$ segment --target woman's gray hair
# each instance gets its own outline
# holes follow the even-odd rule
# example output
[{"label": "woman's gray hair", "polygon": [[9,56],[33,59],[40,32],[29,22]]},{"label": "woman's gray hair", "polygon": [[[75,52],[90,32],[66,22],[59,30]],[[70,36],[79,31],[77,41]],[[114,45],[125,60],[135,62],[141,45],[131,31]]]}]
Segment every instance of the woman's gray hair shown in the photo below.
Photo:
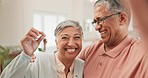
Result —
[{"label": "woman's gray hair", "polygon": [[106,10],[111,12],[112,13],[123,12],[127,13],[128,17],[129,17],[129,21],[130,21],[131,15],[129,10],[125,4],[120,0],[97,0],[94,5],[95,8],[101,5],[101,6],[105,5],[106,6]]},{"label": "woman's gray hair", "polygon": [[[54,32],[54,36],[57,37],[57,35],[65,29],[65,28],[70,27],[74,27],[79,29],[83,37],[83,32],[82,28],[79,23],[79,22],[71,20],[67,20],[65,21],[64,21],[58,24]],[[71,32],[70,30],[69,32]]]}]

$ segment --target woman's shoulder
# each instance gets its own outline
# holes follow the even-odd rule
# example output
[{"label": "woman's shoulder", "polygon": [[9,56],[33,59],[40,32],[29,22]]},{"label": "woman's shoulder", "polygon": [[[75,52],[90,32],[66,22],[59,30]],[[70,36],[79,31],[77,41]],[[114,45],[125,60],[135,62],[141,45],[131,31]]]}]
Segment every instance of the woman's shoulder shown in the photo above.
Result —
[{"label": "woman's shoulder", "polygon": [[36,52],[34,53],[36,57],[36,58],[43,59],[50,59],[54,57],[54,53],[41,52]]},{"label": "woman's shoulder", "polygon": [[84,67],[84,65],[85,61],[79,58],[75,58],[74,64],[77,66]]},{"label": "woman's shoulder", "polygon": [[75,61],[79,62],[84,63],[84,60],[83,60],[79,58],[75,58]]}]

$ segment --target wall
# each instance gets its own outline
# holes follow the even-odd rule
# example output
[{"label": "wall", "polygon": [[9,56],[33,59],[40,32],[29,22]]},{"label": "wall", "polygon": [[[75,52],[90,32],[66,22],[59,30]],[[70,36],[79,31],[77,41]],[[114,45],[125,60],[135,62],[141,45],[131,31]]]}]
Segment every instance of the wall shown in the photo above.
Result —
[{"label": "wall", "polygon": [[55,13],[59,13],[66,14],[68,20],[69,19],[74,19],[80,21],[80,22],[83,26],[84,22],[84,20],[88,17],[90,18],[91,13],[90,13],[85,10],[91,10],[91,6],[90,8],[88,7],[86,8],[85,6],[89,6],[87,5],[89,4],[85,5],[85,0],[1,0],[0,5],[0,45],[14,45],[19,44],[19,42],[20,40],[32,25],[32,20],[33,22],[32,16],[33,18],[32,13],[35,11],[42,11]]},{"label": "wall", "polygon": [[24,28],[22,28],[23,24],[23,19],[22,15],[23,17],[22,6],[22,1],[20,0],[1,0],[0,7],[0,44],[18,44],[18,42],[17,42],[21,36],[22,35],[22,31],[20,31]]}]

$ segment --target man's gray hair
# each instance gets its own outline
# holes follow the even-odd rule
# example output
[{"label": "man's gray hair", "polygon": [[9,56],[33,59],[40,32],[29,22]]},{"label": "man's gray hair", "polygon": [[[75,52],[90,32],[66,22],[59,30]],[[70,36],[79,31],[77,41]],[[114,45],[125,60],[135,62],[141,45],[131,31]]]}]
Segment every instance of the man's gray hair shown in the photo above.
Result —
[{"label": "man's gray hair", "polygon": [[[58,24],[54,32],[55,37],[58,37],[56,36],[66,28],[69,27],[74,27],[79,29],[82,35],[83,35],[83,31],[81,26],[80,26],[79,22],[71,20],[67,20],[65,21],[64,21]],[[69,32],[71,32],[70,30]]]},{"label": "man's gray hair", "polygon": [[104,6],[105,5],[106,6],[106,10],[111,12],[112,13],[123,12],[127,13],[128,17],[129,17],[129,21],[130,21],[131,15],[129,10],[125,4],[120,0],[97,0],[94,5],[95,8],[99,6]]},{"label": "man's gray hair", "polygon": [[105,5],[108,11],[110,11],[114,13],[114,12],[118,12],[123,11],[124,8],[122,6],[120,0],[97,0],[94,5],[94,7],[100,6],[101,5]]}]

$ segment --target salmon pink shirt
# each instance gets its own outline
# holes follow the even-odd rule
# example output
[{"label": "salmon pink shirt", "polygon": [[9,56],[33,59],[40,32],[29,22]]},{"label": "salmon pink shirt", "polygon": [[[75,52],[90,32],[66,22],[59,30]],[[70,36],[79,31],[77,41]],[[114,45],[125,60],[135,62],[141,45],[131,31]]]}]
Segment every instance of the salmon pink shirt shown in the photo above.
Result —
[{"label": "salmon pink shirt", "polygon": [[81,53],[79,57],[85,61],[84,76],[84,78],[137,78],[135,77],[137,70],[138,68],[139,70],[139,66],[144,55],[143,45],[141,41],[133,38],[129,36],[127,36],[119,45],[109,51],[106,52],[104,48],[104,43],[101,42],[103,41],[100,41],[96,43],[85,48]]}]

